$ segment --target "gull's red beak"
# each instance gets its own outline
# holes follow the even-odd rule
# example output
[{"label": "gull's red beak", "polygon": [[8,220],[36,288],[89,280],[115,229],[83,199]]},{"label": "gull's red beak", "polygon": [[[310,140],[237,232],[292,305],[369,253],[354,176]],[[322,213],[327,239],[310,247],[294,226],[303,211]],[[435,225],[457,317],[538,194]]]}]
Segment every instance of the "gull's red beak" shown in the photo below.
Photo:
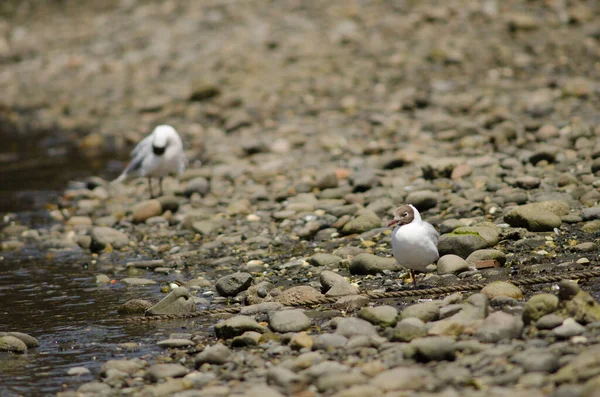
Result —
[{"label": "gull's red beak", "polygon": [[398,223],[400,221],[397,219],[392,219],[387,225],[387,227],[390,227]]}]

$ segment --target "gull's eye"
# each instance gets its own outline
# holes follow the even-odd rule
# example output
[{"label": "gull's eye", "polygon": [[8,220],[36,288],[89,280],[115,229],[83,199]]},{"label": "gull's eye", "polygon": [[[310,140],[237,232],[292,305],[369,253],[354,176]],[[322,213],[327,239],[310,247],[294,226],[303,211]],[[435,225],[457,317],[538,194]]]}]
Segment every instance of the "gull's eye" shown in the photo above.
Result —
[{"label": "gull's eye", "polygon": [[408,212],[404,212],[402,216],[405,217],[409,216],[408,215]]}]

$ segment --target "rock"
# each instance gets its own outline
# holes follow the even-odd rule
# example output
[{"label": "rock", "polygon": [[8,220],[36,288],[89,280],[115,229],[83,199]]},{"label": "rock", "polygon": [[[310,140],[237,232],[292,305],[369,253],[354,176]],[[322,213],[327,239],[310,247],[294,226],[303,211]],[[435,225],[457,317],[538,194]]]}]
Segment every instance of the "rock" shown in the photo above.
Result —
[{"label": "rock", "polygon": [[524,176],[517,177],[516,182],[516,186],[523,189],[530,190],[535,189],[539,187],[541,183],[540,179],[536,177],[528,175],[524,175]]},{"label": "rock", "polygon": [[97,227],[92,228],[91,235],[92,239],[90,247],[92,251],[97,252],[101,251],[103,249],[108,245],[109,245],[116,249],[121,249],[129,244],[129,239],[127,235],[119,231],[112,228],[108,227],[97,226]]},{"label": "rock", "polygon": [[518,300],[523,299],[523,294],[521,290],[513,284],[508,282],[500,281],[495,281],[485,286],[480,292],[485,295],[490,299],[497,297],[508,297],[513,298]]},{"label": "rock", "polygon": [[106,384],[106,383],[94,381],[95,382],[89,382],[82,385],[77,389],[77,396],[83,395],[84,396],[109,396],[114,392],[110,385]]},{"label": "rock", "polygon": [[541,372],[552,373],[560,368],[559,358],[555,353],[547,351],[541,351],[530,349],[524,351],[519,353],[512,357],[511,361],[515,362],[522,366],[525,372]]},{"label": "rock", "polygon": [[322,271],[319,278],[322,286],[322,292],[325,292],[326,296],[340,296],[355,295],[359,293],[358,288],[352,285],[342,276],[337,273],[330,271]]},{"label": "rock", "polygon": [[381,389],[374,385],[366,384],[368,385],[356,385],[340,391],[332,395],[332,397],[377,397],[381,395]]},{"label": "rock", "polygon": [[137,299],[133,299],[127,301],[121,305],[117,309],[117,313],[122,314],[142,314],[146,312],[149,308],[153,306],[153,304],[147,300]]},{"label": "rock", "polygon": [[573,299],[581,290],[579,286],[576,282],[568,280],[561,280],[558,285],[559,287],[558,297],[560,301],[567,301]]},{"label": "rock", "polygon": [[582,324],[586,324],[597,321],[600,321],[600,306],[596,300],[587,292],[583,291],[579,291],[571,300],[561,300],[559,304],[559,308],[556,313],[559,315],[566,317],[573,317],[575,321]]},{"label": "rock", "polygon": [[[466,259],[467,264],[472,267],[476,267],[477,263],[481,261],[493,260],[497,261],[500,265],[504,265],[506,262],[506,255],[501,251],[494,249],[481,249],[483,250],[478,250],[471,253]],[[439,262],[438,265],[439,268]]]},{"label": "rock", "polygon": [[125,359],[118,360],[110,360],[106,362],[101,366],[100,373],[101,376],[106,377],[108,371],[112,370],[116,370],[124,373],[130,375],[132,375],[142,369],[146,366],[146,362],[139,359],[133,359],[129,360]]},{"label": "rock", "polygon": [[207,179],[203,177],[198,176],[188,181],[187,185],[184,191],[185,196],[189,198],[195,193],[199,194],[200,196],[204,196],[209,193],[210,189],[210,185]]},{"label": "rock", "polygon": [[385,391],[408,390],[430,390],[435,388],[436,382],[430,370],[422,367],[398,367],[377,374],[370,382],[371,384],[376,386]]},{"label": "rock", "polygon": [[364,192],[369,190],[374,187],[379,183],[379,179],[374,171],[369,169],[364,169],[351,175],[349,179],[350,183],[353,187],[353,192]]},{"label": "rock", "polygon": [[522,319],[519,317],[508,314],[504,312],[499,311],[490,314],[484,321],[481,327],[475,332],[475,337],[482,342],[495,343],[505,339],[519,338],[524,326]]},{"label": "rock", "polygon": [[561,325],[563,321],[563,317],[559,316],[555,314],[551,313],[543,316],[538,319],[535,324],[536,328],[543,330],[550,330],[555,328]]},{"label": "rock", "polygon": [[366,253],[362,253],[354,257],[351,262],[349,268],[351,274],[358,275],[376,274],[387,270],[398,271],[403,268],[398,264],[394,258],[386,258]]},{"label": "rock", "polygon": [[587,208],[582,209],[581,214],[581,216],[585,222],[586,221],[599,220],[600,218],[600,207],[596,206],[595,207]]},{"label": "rock", "polygon": [[571,247],[571,251],[572,250],[575,252],[585,253],[596,252],[598,251],[598,245],[592,242],[584,242]]},{"label": "rock", "polygon": [[344,318],[340,317],[336,317],[330,323],[335,326],[336,330],[335,333],[349,338],[356,335],[361,335],[372,336],[377,335],[375,327],[370,323],[364,320],[358,318],[350,317]]},{"label": "rock", "polygon": [[225,320],[221,321],[215,325],[215,331],[218,338],[229,339],[242,334],[247,331],[255,331],[260,333],[264,333],[268,330],[256,322],[253,318],[246,316],[238,315]]},{"label": "rock", "polygon": [[269,326],[273,331],[282,333],[291,332],[297,332],[305,330],[311,326],[311,320],[305,315],[303,310],[299,309],[294,309],[292,310],[284,310],[273,312],[269,314]]},{"label": "rock", "polygon": [[576,322],[573,318],[568,318],[563,321],[563,324],[553,329],[552,333],[559,338],[567,339],[573,336],[580,335],[585,332],[585,327]]},{"label": "rock", "polygon": [[576,383],[585,381],[600,374],[600,345],[592,346],[585,349],[561,368],[555,374],[550,377],[550,381],[558,383]]},{"label": "rock", "polygon": [[262,335],[260,333],[252,331],[246,331],[242,335],[234,337],[231,344],[234,347],[243,347],[258,346]]},{"label": "rock", "polygon": [[284,397],[284,395],[277,390],[266,385],[253,385],[248,389],[244,395],[246,397]]},{"label": "rock", "polygon": [[286,304],[300,301],[304,301],[317,300],[323,298],[323,296],[320,292],[313,288],[309,286],[296,286],[283,291],[281,294],[276,297],[277,302],[279,302],[285,305]]},{"label": "rock", "polygon": [[424,323],[419,319],[415,317],[409,317],[400,321],[390,333],[389,339],[393,342],[409,342],[414,339],[426,336],[427,334],[427,330]]},{"label": "rock", "polygon": [[27,346],[25,342],[18,338],[14,336],[8,335],[0,336],[0,352],[12,352],[21,354],[27,352]]},{"label": "rock", "polygon": [[221,365],[226,363],[232,359],[233,354],[231,350],[226,346],[218,342],[217,344],[210,346],[205,347],[203,351],[197,354],[194,361],[195,365],[195,368],[199,368],[202,364],[207,363],[217,365]]},{"label": "rock", "polygon": [[150,285],[156,284],[156,281],[149,279],[145,278],[133,277],[129,277],[121,280],[121,283],[132,286],[137,285],[137,286]]},{"label": "rock", "polygon": [[217,281],[215,286],[218,293],[222,296],[228,297],[229,296],[235,296],[239,293],[249,288],[252,283],[253,279],[249,273],[242,272],[239,272],[228,275],[222,277]]},{"label": "rock", "polygon": [[17,332],[12,331],[14,332],[7,332],[6,334],[17,338],[24,342],[27,347],[28,348],[32,348],[39,347],[39,341],[35,338],[25,333]]},{"label": "rock", "polygon": [[178,211],[180,203],[180,198],[170,195],[166,195],[159,197],[155,200],[158,200],[161,205],[162,209],[162,212],[171,211],[169,212],[174,213]]},{"label": "rock", "polygon": [[167,364],[156,364],[148,368],[146,376],[153,382],[157,382],[164,379],[169,378],[173,378],[182,377],[186,375],[189,371],[187,368],[180,364],[172,363]]},{"label": "rock", "polygon": [[412,358],[419,362],[440,361],[453,361],[456,356],[455,340],[451,337],[437,336],[435,337],[427,337],[415,339],[410,342],[409,349],[404,350],[405,358]]},{"label": "rock", "polygon": [[368,380],[366,376],[359,372],[349,372],[345,373],[328,373],[324,374],[317,379],[316,386],[318,390],[322,392],[329,391],[334,391],[348,388],[348,387],[359,384],[365,384]]},{"label": "rock", "polygon": [[514,227],[523,227],[530,231],[537,232],[541,232],[550,231],[561,226],[562,221],[560,216],[547,209],[540,203],[533,203],[516,207],[508,211],[504,216],[505,222]]},{"label": "rock", "polygon": [[304,378],[288,369],[278,366],[273,366],[266,373],[267,383],[278,386],[288,395],[299,393],[307,387],[306,382]]},{"label": "rock", "polygon": [[358,317],[368,321],[375,325],[388,326],[392,326],[396,325],[398,313],[397,309],[395,307],[384,305],[385,306],[366,307],[362,308],[358,313]]},{"label": "rock", "polygon": [[489,245],[487,243],[482,237],[476,233],[456,233],[460,228],[451,233],[440,236],[438,244],[439,255],[444,256],[449,254],[453,254],[463,258],[467,258],[474,251],[485,248]]},{"label": "rock", "polygon": [[349,296],[344,296],[340,298],[334,303],[333,308],[337,310],[346,311],[353,311],[368,305],[370,301],[368,297],[360,295],[347,295]]},{"label": "rock", "polygon": [[419,211],[425,211],[432,208],[436,206],[439,200],[439,193],[428,190],[421,190],[419,191],[415,191],[408,194],[405,200],[406,203],[414,205]]},{"label": "rock", "polygon": [[289,345],[293,350],[297,350],[306,349],[310,350],[312,347],[314,342],[312,336],[307,334],[306,332],[299,332],[294,334],[290,340]]},{"label": "rock", "polygon": [[439,275],[448,274],[457,274],[466,271],[470,270],[467,261],[459,256],[451,254],[447,254],[439,258],[437,264],[437,270]]},{"label": "rock", "polygon": [[314,337],[313,342],[313,350],[335,350],[343,347],[348,343],[348,338],[342,335],[333,333],[324,333],[322,334],[318,334]]},{"label": "rock", "polygon": [[558,308],[559,299],[555,295],[549,294],[538,294],[533,296],[525,303],[523,311],[523,320],[525,324],[535,322],[545,315],[552,313]]},{"label": "rock", "polygon": [[83,376],[91,374],[91,372],[88,368],[84,367],[71,367],[67,372],[67,374],[70,376]]},{"label": "rock", "polygon": [[436,303],[432,302],[422,302],[406,307],[402,312],[400,316],[401,319],[404,319],[412,317],[418,318],[424,322],[428,322],[438,320],[440,316],[440,308]]},{"label": "rock", "polygon": [[179,287],[174,289],[164,298],[146,311],[146,315],[182,314],[196,312],[196,306],[193,297],[185,287]]},{"label": "rock", "polygon": [[318,176],[315,182],[315,186],[321,190],[325,189],[334,188],[338,187],[338,179],[334,170],[329,172],[324,172]]},{"label": "rock", "polygon": [[194,342],[189,339],[179,338],[167,338],[169,339],[162,340],[157,342],[157,345],[162,348],[182,348],[192,346],[194,345]]},{"label": "rock", "polygon": [[370,210],[365,209],[358,212],[358,216],[352,219],[348,222],[342,227],[342,232],[345,234],[358,234],[377,228],[382,227],[382,222],[378,215],[374,212]]},{"label": "rock", "polygon": [[132,219],[134,223],[139,223],[144,222],[151,217],[158,216],[162,214],[162,206],[159,200],[152,199],[150,200],[142,201],[133,206],[132,211]]},{"label": "rock", "polygon": [[319,266],[317,267],[326,266],[337,266],[343,260],[339,256],[323,253],[318,253],[307,259],[307,262],[313,266]]}]

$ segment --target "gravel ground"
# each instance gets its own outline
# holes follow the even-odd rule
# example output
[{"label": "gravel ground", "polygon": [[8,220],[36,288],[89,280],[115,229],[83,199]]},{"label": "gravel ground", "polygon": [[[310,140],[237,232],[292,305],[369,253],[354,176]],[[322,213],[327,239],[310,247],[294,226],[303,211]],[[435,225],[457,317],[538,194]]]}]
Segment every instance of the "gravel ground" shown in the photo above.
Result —
[{"label": "gravel ground", "polygon": [[[59,395],[296,396],[596,396],[600,383],[600,306],[594,299],[597,281],[516,288],[510,279],[565,271],[597,269],[600,228],[600,124],[598,106],[600,95],[600,6],[594,1],[364,1],[208,1],[109,1],[101,6],[67,1],[35,6],[4,4],[0,24],[0,117],[24,134],[31,128],[66,129],[88,155],[130,147],[158,124],[170,123],[182,134],[191,165],[181,178],[165,180],[166,195],[150,201],[144,179],[116,186],[96,177],[68,191],[48,209],[59,225],[37,230],[5,223],[1,249],[19,252],[32,245],[51,251],[90,255],[97,269],[132,287],[150,282],[148,274],[164,275],[163,282],[178,280],[186,289],[174,289],[186,303],[175,309],[183,311],[228,305],[244,306],[240,315],[214,317],[213,326],[155,341],[166,350],[159,356],[105,362],[99,380]],[[480,293],[369,302],[356,294],[360,290],[392,291],[411,288],[405,272],[391,257],[390,230],[384,226],[400,203],[413,203],[440,232],[440,260],[418,279],[426,287],[478,282],[489,284]],[[309,299],[324,295],[341,297],[334,305],[288,308],[289,299]],[[36,344],[21,335],[0,336],[0,349],[23,351]],[[121,306],[121,311],[146,309],[152,303],[140,301]],[[139,297],[157,302],[167,285],[156,285],[156,295]],[[99,284],[111,279],[98,274]]]}]

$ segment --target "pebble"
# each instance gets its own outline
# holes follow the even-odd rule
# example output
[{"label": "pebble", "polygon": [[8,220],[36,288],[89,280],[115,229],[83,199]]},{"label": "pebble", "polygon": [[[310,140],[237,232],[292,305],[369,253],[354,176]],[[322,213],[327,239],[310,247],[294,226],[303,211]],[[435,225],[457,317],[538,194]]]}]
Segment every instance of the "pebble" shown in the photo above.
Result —
[{"label": "pebble", "polygon": [[142,369],[147,365],[145,361],[138,359],[119,359],[117,360],[110,360],[105,363],[101,366],[100,372],[101,376],[106,376],[107,372],[111,370],[116,370],[126,374],[131,375],[137,372]]},{"label": "pebble", "polygon": [[6,332],[8,333],[0,332],[0,336],[6,336],[6,335],[18,338],[19,339],[29,348],[32,348],[39,347],[40,344],[38,340],[30,335],[25,333],[17,332],[11,331],[13,332]]},{"label": "pebble", "polygon": [[124,284],[131,285],[150,285],[157,284],[157,282],[153,280],[144,278],[132,277],[128,277],[130,278],[125,278],[120,281]]},{"label": "pebble", "polygon": [[84,367],[73,367],[68,369],[67,374],[71,376],[80,376],[87,375],[91,374],[91,372],[88,368]]},{"label": "pebble", "polygon": [[508,282],[500,281],[495,281],[485,286],[480,292],[485,295],[490,299],[497,297],[506,297],[513,298],[519,300],[523,299],[523,294],[521,290],[513,284]]},{"label": "pebble", "polygon": [[437,266],[437,270],[439,275],[448,274],[458,274],[462,272],[470,270],[468,262],[464,259],[457,255],[451,254],[446,254],[438,259]]},{"label": "pebble", "polygon": [[218,293],[222,296],[228,297],[229,296],[235,296],[239,293],[249,288],[253,281],[253,278],[251,274],[243,272],[239,272],[231,274],[222,277],[217,280],[215,286]]},{"label": "pebble", "polygon": [[565,339],[574,336],[583,334],[585,331],[585,327],[578,323],[572,318],[568,318],[563,321],[562,325],[557,327],[552,330],[552,333],[558,337]]},{"label": "pebble", "polygon": [[405,391],[430,390],[434,388],[436,384],[435,378],[429,369],[418,367],[398,367],[383,372],[375,376],[370,382],[372,385],[376,386],[384,391]]},{"label": "pebble", "polygon": [[395,326],[397,322],[398,311],[395,307],[384,305],[385,306],[366,307],[362,308],[358,313],[358,317],[362,319],[366,320],[375,325],[388,326]]},{"label": "pebble", "polygon": [[547,314],[539,318],[535,323],[537,328],[543,330],[550,330],[555,328],[561,325],[564,319],[560,316],[552,313],[551,314]]},{"label": "pebble", "polygon": [[335,333],[323,333],[316,335],[313,339],[313,350],[333,350],[344,347],[348,343],[348,338],[342,335]]},{"label": "pebble", "polygon": [[350,263],[349,269],[351,274],[358,275],[377,274],[386,271],[398,271],[403,268],[398,264],[394,258],[387,258],[374,255],[372,254],[364,253],[356,256]]},{"label": "pebble", "polygon": [[322,298],[323,296],[320,292],[313,288],[309,286],[296,286],[283,291],[281,294],[276,297],[277,301],[284,304],[287,302],[308,301]]},{"label": "pebble", "polygon": [[132,219],[134,223],[140,223],[144,222],[149,218],[161,215],[163,211],[161,201],[154,199],[143,201],[134,205],[132,209]]},{"label": "pebble", "polygon": [[240,315],[218,322],[215,326],[215,331],[218,338],[229,339],[242,334],[247,331],[255,331],[261,333],[265,333],[268,329],[260,325],[252,318],[247,316]]},{"label": "pebble", "polygon": [[129,237],[124,233],[115,229],[108,227],[98,226],[93,228],[92,227],[91,236],[92,240],[91,243],[91,247],[92,251],[100,251],[110,244],[113,248],[117,249],[121,249],[129,244]]},{"label": "pebble", "polygon": [[551,231],[561,226],[562,222],[560,216],[547,209],[540,203],[533,203],[517,207],[510,210],[504,214],[504,219],[511,227],[523,227],[532,232],[542,232]]},{"label": "pebble", "polygon": [[494,260],[498,262],[502,267],[506,262],[506,254],[500,250],[492,249],[483,249],[472,252],[466,259],[466,261],[470,267],[476,267],[477,263],[483,261]]},{"label": "pebble", "polygon": [[127,301],[121,305],[117,309],[117,313],[122,314],[142,314],[151,307],[154,305],[147,300],[137,299],[133,299]]},{"label": "pebble", "polygon": [[440,199],[439,193],[428,190],[418,190],[420,191],[415,191],[408,194],[405,200],[406,203],[414,205],[419,211],[425,211],[435,207]]},{"label": "pebble", "polygon": [[303,331],[309,328],[312,324],[310,319],[305,315],[303,310],[299,309],[295,309],[291,310],[284,310],[273,312],[269,314],[269,326],[273,331],[282,333]]},{"label": "pebble", "polygon": [[348,338],[357,335],[375,336],[377,332],[375,328],[372,324],[365,320],[353,317],[341,318],[343,317],[336,317],[331,322],[336,328],[335,332],[336,334],[344,336]]},{"label": "pebble", "polygon": [[479,341],[490,343],[495,343],[505,339],[519,338],[523,329],[524,325],[523,321],[520,317],[514,316],[504,312],[499,311],[490,314],[484,321],[481,327],[476,331],[475,336]]},{"label": "pebble", "polygon": [[408,349],[404,350],[405,358],[413,358],[418,362],[441,361],[453,361],[456,356],[456,348],[454,338],[443,336],[434,336],[430,337],[418,338],[411,341]]},{"label": "pebble", "polygon": [[156,364],[148,368],[146,376],[153,382],[157,382],[164,379],[169,378],[176,378],[185,376],[189,371],[186,367],[180,364],[172,363],[166,364]]},{"label": "pebble", "polygon": [[559,369],[560,365],[558,357],[555,353],[535,349],[528,349],[519,353],[518,353],[511,358],[511,361],[515,362],[522,366],[525,372],[540,372],[553,373]]},{"label": "pebble", "polygon": [[234,337],[232,340],[232,347],[245,346],[257,346],[259,343],[262,335],[260,333],[252,331],[245,331],[242,335]]},{"label": "pebble", "polygon": [[376,228],[382,227],[382,222],[378,215],[374,212],[367,209],[365,209],[358,212],[356,217],[352,219],[348,222],[344,224],[341,231],[345,234],[358,234],[363,233]]},{"label": "pebble", "polygon": [[414,339],[426,336],[427,334],[427,330],[424,322],[419,319],[415,317],[407,317],[409,318],[402,319],[389,334],[389,339],[394,342],[409,342]]},{"label": "pebble", "polygon": [[289,343],[290,347],[295,350],[308,349],[308,350],[312,349],[314,341],[312,336],[307,334],[306,332],[298,332],[293,335]]},{"label": "pebble", "polygon": [[5,336],[0,336],[0,351],[4,352],[25,353],[27,350],[27,345],[20,339],[14,336],[7,335]]},{"label": "pebble", "polygon": [[422,322],[428,322],[438,320],[440,317],[440,309],[439,305],[434,302],[421,302],[404,308],[400,315],[400,319],[405,319],[411,317],[419,318]]},{"label": "pebble", "polygon": [[178,338],[171,338],[163,340],[157,342],[157,346],[164,348],[181,348],[190,346],[194,346],[194,342],[188,339]]},{"label": "pebble", "polygon": [[210,346],[205,347],[203,351],[197,354],[194,361],[196,369],[199,368],[202,364],[207,363],[217,365],[221,365],[226,363],[231,360],[233,354],[231,350],[226,346],[221,343],[217,343],[217,344]]},{"label": "pebble", "polygon": [[438,244],[438,250],[440,255],[443,256],[450,254],[456,255],[462,258],[466,258],[473,252],[488,247],[488,243],[479,235],[475,233],[461,233],[456,231],[462,228],[458,228],[449,234],[445,234],[440,237]]},{"label": "pebble", "polygon": [[537,321],[544,316],[554,312],[558,308],[559,300],[557,296],[550,294],[538,294],[531,297],[525,304],[523,310],[523,320],[525,324]]},{"label": "pebble", "polygon": [[339,256],[330,254],[322,253],[318,253],[306,259],[310,265],[320,267],[337,267],[342,260]]}]

